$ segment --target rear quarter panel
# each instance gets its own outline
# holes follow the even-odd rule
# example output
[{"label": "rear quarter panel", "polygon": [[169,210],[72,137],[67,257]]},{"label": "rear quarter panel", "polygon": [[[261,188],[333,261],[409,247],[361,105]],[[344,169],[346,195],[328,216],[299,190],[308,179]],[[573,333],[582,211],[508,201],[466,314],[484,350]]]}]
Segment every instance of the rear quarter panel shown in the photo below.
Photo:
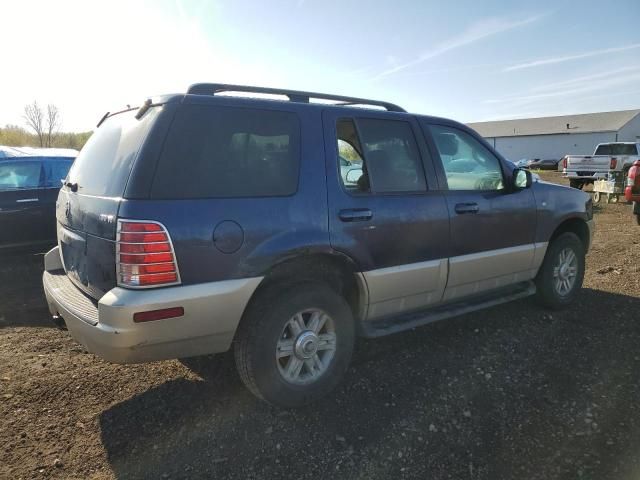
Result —
[{"label": "rear quarter panel", "polygon": [[[296,108],[294,103],[282,109],[295,112],[300,119],[301,149],[301,161],[297,193],[290,196],[274,197],[194,199],[168,200],[125,199],[121,203],[118,217],[128,219],[155,220],[165,225],[170,233],[175,250],[182,283],[189,284],[262,276],[274,265],[299,254],[326,252],[330,251],[327,214],[327,196],[324,166],[324,150],[320,109],[312,108]],[[214,245],[214,231],[219,224],[224,221],[237,223],[241,230],[242,242],[238,249],[230,253],[223,253]],[[199,99],[194,97],[194,101],[230,106],[242,105],[243,100],[235,98],[205,98]],[[250,108],[274,108],[274,102],[261,102],[251,101]]]}]

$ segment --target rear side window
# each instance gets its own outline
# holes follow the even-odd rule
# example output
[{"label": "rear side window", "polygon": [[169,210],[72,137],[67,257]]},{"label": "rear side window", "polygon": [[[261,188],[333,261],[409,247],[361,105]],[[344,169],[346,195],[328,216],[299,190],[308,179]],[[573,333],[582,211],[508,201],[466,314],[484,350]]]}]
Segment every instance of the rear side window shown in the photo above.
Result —
[{"label": "rear side window", "polygon": [[8,162],[0,162],[0,191],[38,188],[40,185],[42,167],[40,161],[18,161],[16,162],[10,161]]},{"label": "rear side window", "polygon": [[[361,118],[356,119],[344,118],[338,120],[336,127],[337,133],[338,155],[342,183],[349,193],[372,193],[377,194],[427,191],[417,146],[410,124],[404,121]],[[344,165],[347,155],[350,160]]]},{"label": "rear side window", "polygon": [[44,182],[43,186],[49,188],[53,187],[58,189],[61,185],[61,180],[65,179],[73,162],[73,159],[65,159],[61,158],[59,159],[45,159],[43,162],[44,178]]},{"label": "rear side window", "polygon": [[596,150],[595,155],[637,155],[637,148],[635,144],[607,144],[598,146]]},{"label": "rear side window", "polygon": [[280,196],[292,195],[297,189],[300,153],[299,138],[299,120],[295,114],[288,112],[199,105],[186,105],[177,113],[160,158],[152,189],[152,198],[214,198]]},{"label": "rear side window", "polygon": [[87,195],[117,197],[123,194],[135,158],[153,121],[161,108],[152,108],[139,120],[135,118],[136,110],[121,113],[107,119],[92,135],[76,159],[69,173],[69,182],[78,183],[78,192]]}]

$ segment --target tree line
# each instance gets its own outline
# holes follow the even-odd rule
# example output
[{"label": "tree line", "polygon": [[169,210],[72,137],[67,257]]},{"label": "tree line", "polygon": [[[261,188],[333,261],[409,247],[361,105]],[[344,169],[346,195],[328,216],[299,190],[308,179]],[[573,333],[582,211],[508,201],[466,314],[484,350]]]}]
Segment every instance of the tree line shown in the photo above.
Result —
[{"label": "tree line", "polygon": [[71,148],[80,150],[84,145],[92,133],[91,131],[85,132],[61,132],[62,119],[61,114],[56,105],[50,104],[44,109],[35,101],[24,108],[24,119],[28,130],[18,125],[9,124],[0,128],[0,145],[19,147],[21,146],[59,148]]}]

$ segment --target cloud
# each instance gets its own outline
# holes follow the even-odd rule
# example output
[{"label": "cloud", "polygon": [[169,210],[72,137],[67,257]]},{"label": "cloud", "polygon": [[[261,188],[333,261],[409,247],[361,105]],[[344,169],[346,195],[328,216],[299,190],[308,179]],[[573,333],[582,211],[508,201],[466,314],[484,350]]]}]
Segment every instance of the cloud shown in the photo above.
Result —
[{"label": "cloud", "polygon": [[610,53],[622,52],[623,51],[640,48],[640,43],[630,45],[596,50],[595,50],[578,54],[555,57],[537,60],[519,64],[509,66],[504,68],[502,72],[507,72],[553,64],[561,63],[569,61],[597,56]]},{"label": "cloud", "polygon": [[640,82],[640,66],[622,68],[579,77],[532,88],[527,93],[523,94],[506,96],[501,98],[484,100],[483,104],[500,104],[514,106],[521,106],[548,100],[558,101],[556,99],[578,96],[584,96],[584,94],[606,90],[611,94],[613,87],[617,87],[634,82]]},{"label": "cloud", "polygon": [[437,45],[432,49],[423,53],[415,59],[395,66],[384,71],[377,75],[374,79],[382,78],[420,64],[428,60],[455,49],[475,43],[488,37],[532,23],[546,15],[536,15],[521,20],[517,20],[502,18],[492,18],[486,19],[471,25],[468,29],[457,36],[451,38]]}]

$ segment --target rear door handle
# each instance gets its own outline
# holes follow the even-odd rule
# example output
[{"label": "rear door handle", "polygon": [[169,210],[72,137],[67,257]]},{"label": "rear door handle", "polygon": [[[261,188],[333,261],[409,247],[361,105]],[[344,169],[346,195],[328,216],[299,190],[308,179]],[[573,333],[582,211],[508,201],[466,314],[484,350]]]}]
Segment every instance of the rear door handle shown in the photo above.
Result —
[{"label": "rear door handle", "polygon": [[346,209],[340,210],[339,215],[340,220],[344,222],[365,221],[369,221],[372,217],[372,213],[370,209],[362,208],[357,208],[353,209]]},{"label": "rear door handle", "polygon": [[460,203],[455,205],[455,212],[458,214],[468,214],[472,213],[474,214],[479,212],[479,207],[477,203]]}]

